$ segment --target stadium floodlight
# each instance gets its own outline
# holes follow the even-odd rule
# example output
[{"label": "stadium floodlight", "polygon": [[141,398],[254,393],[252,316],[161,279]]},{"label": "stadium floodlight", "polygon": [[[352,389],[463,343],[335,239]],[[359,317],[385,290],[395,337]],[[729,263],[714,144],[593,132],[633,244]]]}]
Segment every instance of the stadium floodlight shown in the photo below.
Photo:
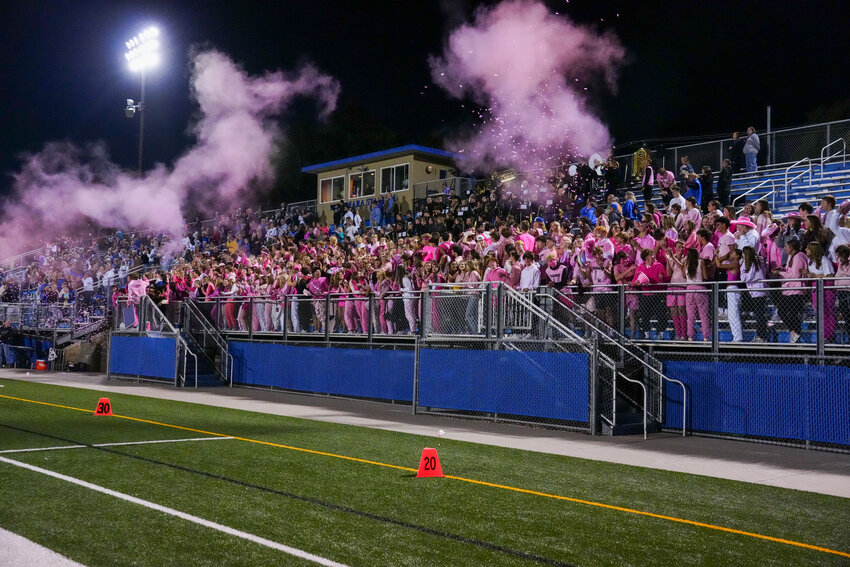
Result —
[{"label": "stadium floodlight", "polygon": [[125,109],[125,117],[132,118],[138,113],[140,126],[138,161],[138,171],[140,177],[143,169],[143,154],[145,95],[145,71],[157,66],[160,61],[160,30],[156,27],[150,27],[125,42],[126,49],[125,58],[131,71],[141,73],[141,94],[138,104],[133,104],[132,99],[127,99],[127,105]]}]

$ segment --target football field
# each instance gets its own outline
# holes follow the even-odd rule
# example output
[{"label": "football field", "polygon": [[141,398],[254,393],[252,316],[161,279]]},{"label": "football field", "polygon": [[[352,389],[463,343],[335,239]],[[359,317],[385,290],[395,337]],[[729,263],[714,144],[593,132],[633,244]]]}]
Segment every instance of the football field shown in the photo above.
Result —
[{"label": "football field", "polygon": [[[754,484],[387,431],[143,397],[0,379],[0,526],[86,565],[580,565],[850,565],[850,504],[848,499]],[[421,453],[424,447],[436,448],[445,478],[416,478]],[[112,416],[93,416],[102,396],[110,398]]]}]

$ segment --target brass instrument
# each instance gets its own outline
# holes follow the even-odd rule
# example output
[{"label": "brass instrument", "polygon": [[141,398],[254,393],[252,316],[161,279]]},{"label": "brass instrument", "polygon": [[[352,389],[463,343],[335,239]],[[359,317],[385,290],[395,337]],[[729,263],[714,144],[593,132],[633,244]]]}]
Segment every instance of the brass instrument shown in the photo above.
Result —
[{"label": "brass instrument", "polygon": [[517,171],[513,168],[498,171],[494,171],[490,178],[499,183],[504,183],[511,180],[515,179],[518,175]]},{"label": "brass instrument", "polygon": [[641,148],[633,154],[632,171],[632,179],[639,182],[642,178],[646,167],[651,161],[651,153],[645,148]]}]

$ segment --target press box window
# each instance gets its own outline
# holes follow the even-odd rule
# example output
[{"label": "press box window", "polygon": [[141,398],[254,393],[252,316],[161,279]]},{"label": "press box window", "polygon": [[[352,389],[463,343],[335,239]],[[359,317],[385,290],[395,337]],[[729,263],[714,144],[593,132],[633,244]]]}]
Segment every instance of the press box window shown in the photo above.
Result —
[{"label": "press box window", "polygon": [[350,174],[350,192],[349,197],[352,198],[370,196],[375,194],[375,180],[376,174],[374,170],[363,172]]},{"label": "press box window", "polygon": [[401,191],[408,189],[409,179],[409,164],[403,164],[395,166],[383,168],[381,170],[381,176],[382,184],[381,193],[387,193]]},{"label": "press box window", "polygon": [[321,200],[323,203],[340,201],[339,200],[344,198],[344,177],[336,177],[321,180],[320,186],[321,190]]}]

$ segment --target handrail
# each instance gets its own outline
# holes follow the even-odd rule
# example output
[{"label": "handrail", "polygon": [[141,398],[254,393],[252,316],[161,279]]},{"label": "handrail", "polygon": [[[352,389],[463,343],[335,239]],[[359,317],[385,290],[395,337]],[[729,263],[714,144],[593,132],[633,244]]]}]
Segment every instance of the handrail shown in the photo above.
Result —
[{"label": "handrail", "polygon": [[[775,201],[776,191],[772,190],[759,197],[753,201],[765,200],[769,197],[773,197],[771,200],[771,209],[775,209]],[[739,214],[743,211],[746,205],[737,210],[737,214]]]},{"label": "handrail", "polygon": [[233,356],[229,351],[229,345],[216,328],[206,318],[192,299],[183,302],[187,312],[201,325],[204,335],[212,338],[212,339],[224,357],[224,379],[232,388],[232,381],[233,369],[235,362]]},{"label": "handrail", "polygon": [[647,394],[647,389],[645,385],[641,382],[637,380],[630,378],[623,373],[618,371],[617,374],[624,379],[629,382],[638,384],[641,388],[643,392],[643,429],[644,439],[647,439],[647,407],[648,403]]},{"label": "handrail", "polygon": [[756,191],[765,185],[770,184],[772,191],[776,191],[774,179],[770,179],[766,179],[754,187],[743,193],[738,196],[732,200],[732,206],[734,207],[739,200],[744,197]]},{"label": "handrail", "polygon": [[785,170],[784,183],[785,187],[784,200],[788,201],[788,191],[789,185],[798,179],[800,179],[805,175],[806,171],[804,170],[789,180],[789,176],[792,169],[808,161],[809,165],[808,171],[810,184],[813,178],[812,163],[810,158],[806,157],[799,160],[790,166]]},{"label": "handrail", "polygon": [[[616,339],[616,342],[622,350],[630,355],[643,366],[664,380],[669,382],[678,384],[682,388],[683,394],[683,404],[686,404],[687,395],[685,386],[683,382],[669,377],[665,375],[657,368],[645,361],[649,359],[655,362],[660,366],[661,362],[652,355],[644,351],[639,347],[630,339],[621,334],[590,312],[585,310],[583,306],[579,306],[582,312],[581,314],[561,302],[561,307],[581,319],[600,336],[608,336]],[[683,413],[683,418],[682,435],[686,436],[686,424],[685,413]],[[631,347],[643,353],[643,357],[631,351],[627,347]],[[560,291],[552,289],[556,294],[566,299],[568,297]],[[587,320],[592,317],[597,325],[604,328],[601,330]],[[645,401],[644,409],[646,409],[646,399]],[[614,285],[624,285],[622,284],[611,284]],[[583,313],[588,313],[584,317]]]},{"label": "handrail", "polygon": [[[191,351],[188,345],[184,339],[178,335],[177,338],[179,344],[182,344],[184,351],[187,355],[191,355],[194,359],[195,370],[195,374],[194,387],[197,388],[198,384],[198,359],[197,354]],[[186,367],[187,363],[186,356],[184,356],[183,365],[183,371],[184,385],[185,387],[186,373]]]},{"label": "handrail", "polygon": [[[842,162],[846,167],[847,147],[846,141],[843,137],[837,139],[823,147],[821,151],[820,163],[821,167],[821,180],[824,176],[824,164],[830,159],[839,155],[843,156]],[[842,143],[842,150],[829,156],[825,156],[826,150],[831,146],[838,143]]]}]

